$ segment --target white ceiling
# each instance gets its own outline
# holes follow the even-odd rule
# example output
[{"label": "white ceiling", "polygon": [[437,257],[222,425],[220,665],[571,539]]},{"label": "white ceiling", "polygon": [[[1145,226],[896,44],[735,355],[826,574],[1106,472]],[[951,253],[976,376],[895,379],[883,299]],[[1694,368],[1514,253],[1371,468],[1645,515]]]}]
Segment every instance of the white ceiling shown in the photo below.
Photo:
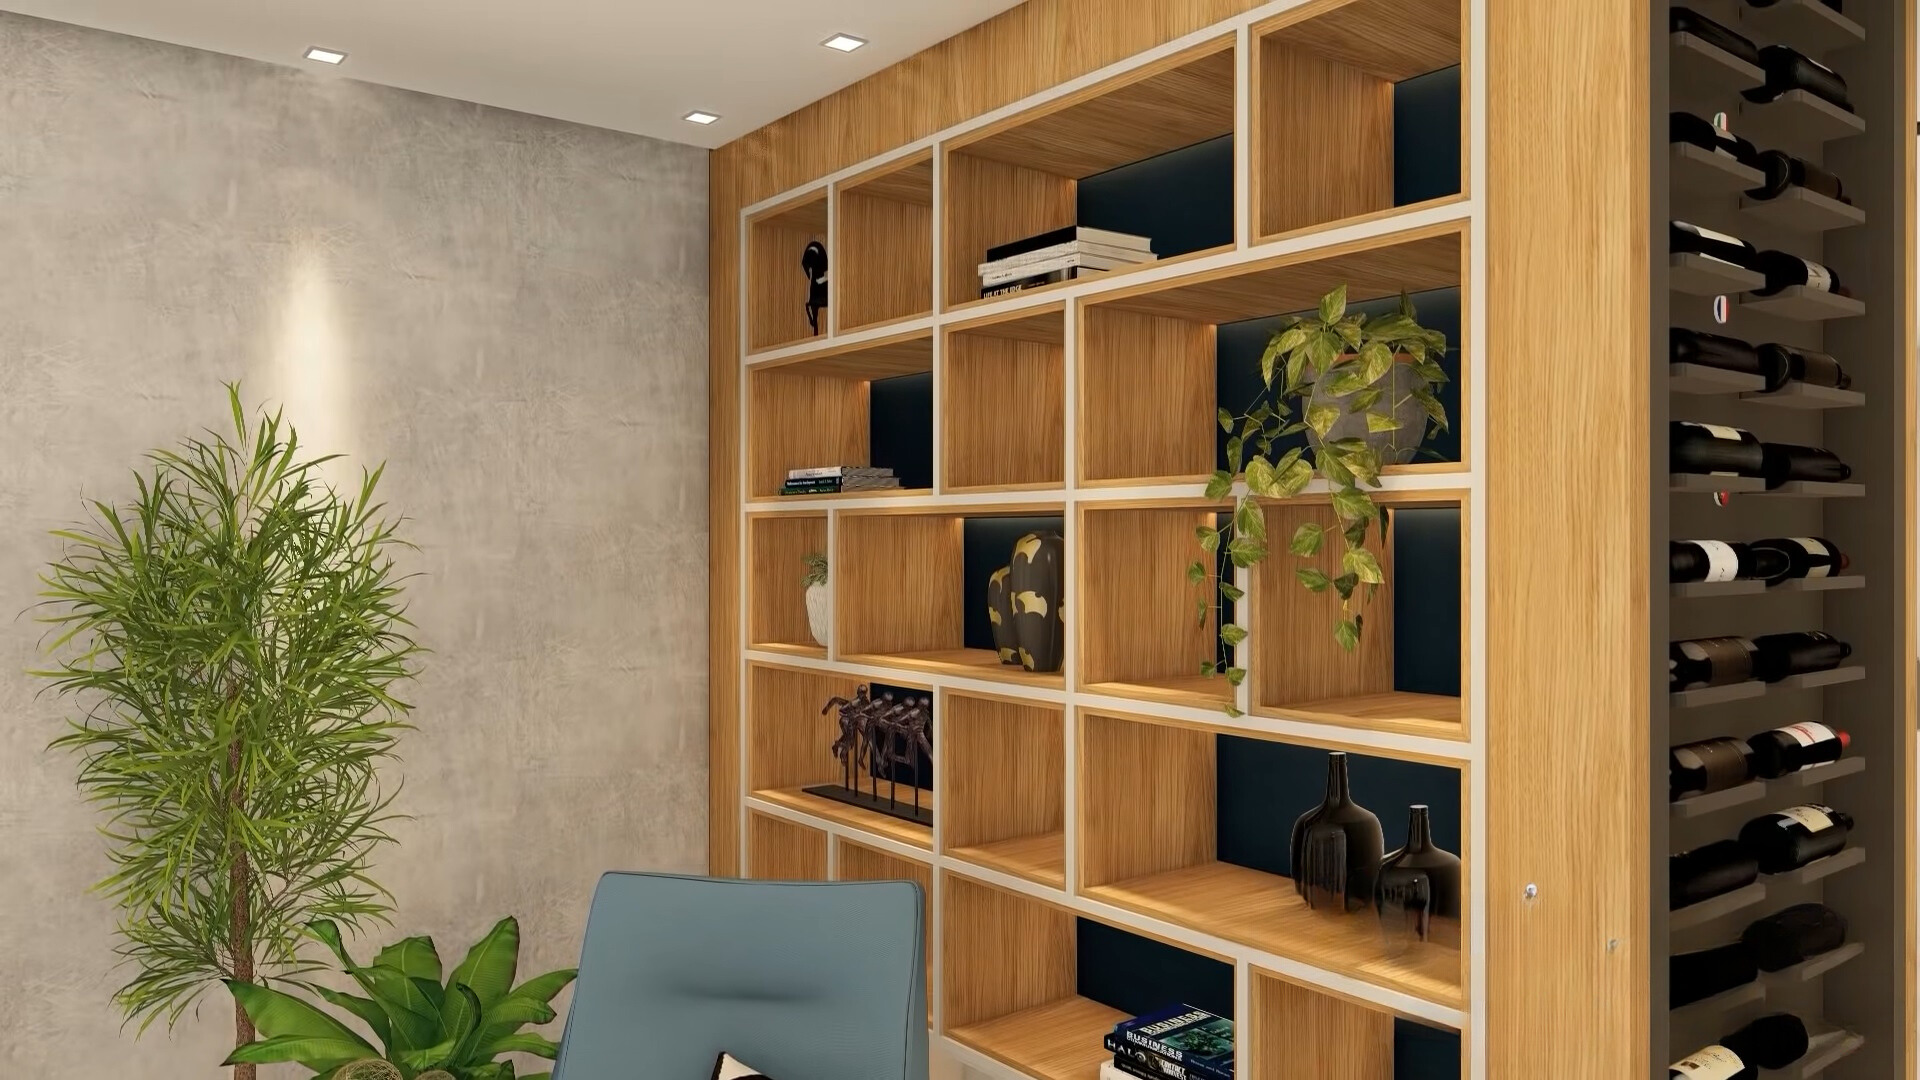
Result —
[{"label": "white ceiling", "polygon": [[[7,10],[250,58],[332,72],[300,58],[308,46],[319,45],[349,53],[337,75],[707,147],[714,148],[996,14],[1020,0],[306,0],[0,0]],[[841,31],[872,42],[850,55],[825,49],[818,43]],[[679,119],[696,108],[719,114],[721,121],[703,128]]]}]

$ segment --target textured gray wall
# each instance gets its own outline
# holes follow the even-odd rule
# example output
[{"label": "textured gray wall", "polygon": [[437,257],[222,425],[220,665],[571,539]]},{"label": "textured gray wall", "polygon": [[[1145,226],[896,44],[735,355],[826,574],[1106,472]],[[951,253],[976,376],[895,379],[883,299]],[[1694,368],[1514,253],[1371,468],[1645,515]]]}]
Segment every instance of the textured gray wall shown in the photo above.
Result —
[{"label": "textured gray wall", "polygon": [[0,1075],[46,1077],[209,1078],[231,1042],[230,1003],[220,990],[171,1039],[159,1028],[135,1043],[111,1008],[113,911],[86,890],[105,870],[93,812],[74,795],[72,762],[43,752],[62,715],[27,676],[40,635],[29,616],[37,567],[57,551],[45,531],[79,516],[82,496],[120,498],[143,451],[222,420],[222,380],[242,378],[250,400],[283,402],[309,445],[388,463],[387,497],[410,517],[421,577],[409,589],[421,640],[435,651],[413,689],[418,729],[403,740],[406,821],[378,869],[398,900],[395,932],[429,932],[452,953],[505,913],[519,914],[528,935],[523,971],[572,963],[596,873],[609,868],[701,869],[705,862],[706,153],[691,148],[0,13],[0,645]]}]

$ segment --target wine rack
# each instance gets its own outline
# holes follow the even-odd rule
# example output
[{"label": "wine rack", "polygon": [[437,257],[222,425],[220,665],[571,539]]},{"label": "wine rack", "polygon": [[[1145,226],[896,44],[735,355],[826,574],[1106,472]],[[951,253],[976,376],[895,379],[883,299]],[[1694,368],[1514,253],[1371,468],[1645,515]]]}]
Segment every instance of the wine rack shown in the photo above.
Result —
[{"label": "wine rack", "polygon": [[[1800,187],[1762,199],[1761,169],[1681,141],[1650,155],[1655,242],[1680,219],[1836,269],[1844,292],[1795,283],[1759,296],[1764,274],[1690,253],[1656,261],[1650,297],[1656,343],[1651,411],[1655,469],[1667,460],[1667,420],[1734,426],[1769,441],[1830,448],[1853,467],[1846,482],[1791,481],[1771,488],[1760,478],[1674,472],[1651,507],[1651,675],[1661,678],[1670,640],[1820,630],[1850,643],[1852,656],[1832,670],[1654,693],[1650,763],[1653,956],[1652,1073],[1762,1015],[1788,1011],[1806,1022],[1812,1046],[1797,1062],[1764,1076],[1876,1078],[1912,1075],[1913,812],[1913,310],[1912,39],[1912,5],[1848,0],[1842,13],[1818,0],[1782,0],[1761,8],[1745,0],[1676,0],[1760,46],[1787,45],[1841,73],[1853,110],[1799,88],[1759,105],[1742,95],[1765,82],[1764,72],[1693,33],[1669,33],[1667,49],[1653,49],[1653,130],[1664,131],[1669,110],[1725,120],[1725,129],[1763,151],[1776,148],[1843,178],[1846,201]],[[1750,818],[1806,802],[1830,805],[1851,813],[1856,824],[1841,852],[1677,910],[1666,905],[1667,855],[1729,838]],[[1822,902],[1847,919],[1845,945],[1670,1011],[1666,983],[1669,957],[1734,942],[1749,923],[1789,905]],[[1836,762],[1668,802],[1668,747],[1726,734],[1740,738],[1802,720],[1847,730],[1852,743]],[[1774,584],[1744,580],[1666,583],[1661,566],[1670,540],[1828,537],[1852,560],[1843,574]],[[1853,379],[1850,387],[1789,384],[1768,393],[1762,377],[1698,363],[1671,363],[1662,346],[1669,326],[1834,355]]]}]

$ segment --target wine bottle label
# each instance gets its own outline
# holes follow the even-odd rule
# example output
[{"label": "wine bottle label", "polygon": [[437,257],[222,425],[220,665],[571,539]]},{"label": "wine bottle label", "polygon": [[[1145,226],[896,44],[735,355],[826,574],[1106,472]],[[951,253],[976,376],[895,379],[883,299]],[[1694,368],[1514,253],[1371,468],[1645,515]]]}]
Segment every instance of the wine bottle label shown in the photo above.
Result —
[{"label": "wine bottle label", "polygon": [[1706,431],[1713,437],[1717,439],[1740,442],[1744,433],[1739,429],[1728,426],[1686,421],[1680,421],[1685,426],[1700,429]]},{"label": "wine bottle label", "polygon": [[1709,792],[1723,790],[1747,779],[1750,774],[1745,746],[1737,740],[1726,738],[1675,747],[1672,751],[1673,760],[1685,770],[1704,773],[1704,790]]},{"label": "wine bottle label", "polygon": [[1733,667],[1749,667],[1753,650],[1752,644],[1745,639],[1734,637],[1722,637],[1679,642],[1680,653],[1691,660],[1708,662],[1717,668],[1722,665]]},{"label": "wine bottle label", "polygon": [[1690,1080],[1730,1080],[1746,1068],[1744,1061],[1733,1051],[1723,1046],[1713,1045],[1697,1051],[1671,1066],[1671,1070]]},{"label": "wine bottle label", "polygon": [[[1791,738],[1800,746],[1804,747],[1838,738],[1832,729],[1823,724],[1811,722],[1803,722],[1774,729]],[[1803,769],[1811,766],[1802,766]]]},{"label": "wine bottle label", "polygon": [[1776,817],[1780,819],[1777,823],[1783,829],[1789,828],[1794,824],[1799,824],[1809,832],[1818,833],[1832,827],[1834,823],[1830,815],[1831,808],[1814,805],[1803,805],[1785,809],[1777,812]]},{"label": "wine bottle label", "polygon": [[1816,538],[1804,537],[1792,537],[1792,541],[1798,544],[1806,553],[1814,558],[1827,561],[1810,567],[1805,576],[1809,578],[1830,577],[1832,566],[1831,552],[1825,543]]},{"label": "wine bottle label", "polygon": [[1823,265],[1805,260],[1800,260],[1806,265],[1807,286],[1812,289],[1823,291],[1831,291],[1832,281],[1831,271]]},{"label": "wine bottle label", "polygon": [[1709,565],[1705,582],[1721,582],[1734,580],[1738,577],[1739,563],[1737,552],[1730,544],[1720,541],[1706,540],[1708,541],[1692,541],[1707,557]]}]

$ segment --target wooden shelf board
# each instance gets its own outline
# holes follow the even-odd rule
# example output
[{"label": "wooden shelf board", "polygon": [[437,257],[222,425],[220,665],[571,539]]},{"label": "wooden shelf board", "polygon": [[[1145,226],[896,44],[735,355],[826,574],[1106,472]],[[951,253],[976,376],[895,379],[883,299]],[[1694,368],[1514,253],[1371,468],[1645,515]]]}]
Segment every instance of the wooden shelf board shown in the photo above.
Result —
[{"label": "wooden shelf board", "polygon": [[1674,90],[1683,95],[1732,97],[1741,91],[1762,85],[1766,78],[1763,70],[1689,32],[1674,32],[1669,35],[1670,75]]},{"label": "wooden shelf board", "polygon": [[1750,885],[1670,912],[1668,920],[1670,931],[1675,933],[1706,924],[1764,902],[1767,895],[1767,886],[1760,881]]},{"label": "wooden shelf board", "polygon": [[755,642],[747,645],[747,650],[775,653],[823,660],[827,658],[827,651],[824,647],[812,644],[777,642]]},{"label": "wooden shelf board", "polygon": [[1669,387],[1670,392],[1698,396],[1723,395],[1762,391],[1765,386],[1765,379],[1757,375],[1683,362],[1669,365]]},{"label": "wooden shelf board", "polygon": [[1744,102],[1740,105],[1742,115],[1758,121],[1755,126],[1772,133],[1774,137],[1760,143],[1764,146],[1778,139],[1798,143],[1822,143],[1860,134],[1866,130],[1865,120],[1805,90],[1796,89],[1783,94],[1772,102],[1764,104]]},{"label": "wooden shelf board", "polygon": [[1005,873],[1057,889],[1065,889],[1065,858],[1064,833],[1053,832],[952,849],[947,854],[955,859]]},{"label": "wooden shelf board", "polygon": [[1739,266],[1693,252],[1670,253],[1669,266],[1669,286],[1671,290],[1695,296],[1716,296],[1741,292],[1765,286],[1764,275]]},{"label": "wooden shelf board", "polygon": [[897,654],[858,654],[841,657],[847,662],[882,667],[890,667],[925,673],[951,675],[1064,691],[1066,681],[1061,673],[1031,673],[1016,665],[1002,664],[995,650],[962,648]]},{"label": "wooden shelf board", "polygon": [[1064,304],[1055,303],[1036,311],[1021,310],[1011,315],[1003,314],[958,324],[951,324],[946,328],[950,334],[1060,345],[1064,344]]},{"label": "wooden shelf board", "polygon": [[1770,684],[1757,680],[1679,691],[1670,694],[1670,706],[1676,708],[1697,707],[1750,699],[1790,691],[1812,689],[1859,680],[1865,678],[1865,668],[1855,665],[1791,676]]},{"label": "wooden shelf board", "polygon": [[753,226],[798,230],[824,234],[828,226],[828,196],[825,187],[796,198],[780,206],[768,209],[749,219],[749,224]]},{"label": "wooden shelf board", "polygon": [[1835,577],[1790,579],[1771,586],[1759,580],[1739,580],[1723,582],[1699,582],[1674,584],[1670,586],[1671,595],[1676,598],[1708,598],[1769,593],[1799,593],[1856,590],[1864,587],[1866,579],[1858,574]]},{"label": "wooden shelf board", "polygon": [[1774,1075],[1805,1080],[1820,1075],[1824,1070],[1861,1049],[1866,1041],[1865,1036],[1854,1033],[1845,1033],[1829,1047],[1814,1049],[1804,1058]]},{"label": "wooden shelf board", "polygon": [[1760,494],[1776,497],[1850,498],[1864,497],[1867,488],[1864,484],[1847,482],[1792,481],[1775,488],[1768,489]]},{"label": "wooden shelf board", "polygon": [[837,378],[861,381],[932,371],[932,330],[921,329],[875,338],[868,338],[849,343],[825,338],[816,349],[809,349],[771,361],[754,365],[754,372],[776,371],[787,374]]},{"label": "wooden shelf board", "polygon": [[1076,995],[1023,1010],[996,1019],[952,1029],[946,1034],[954,1041],[1040,1080],[1098,1080],[1101,1063],[1112,1058],[1101,1042],[1115,1025],[1129,1018],[1127,1014]]},{"label": "wooden shelf board", "polygon": [[1727,476],[1687,473],[1671,473],[1670,478],[1670,491],[1676,493],[1700,493],[1709,494],[1723,491],[1737,493],[1760,493],[1766,491],[1765,480],[1755,477]]},{"label": "wooden shelf board", "polygon": [[865,175],[841,183],[840,190],[842,195],[850,194],[929,206],[933,203],[933,165],[930,151],[923,151],[902,163],[892,163]]},{"label": "wooden shelf board", "polygon": [[1831,951],[1814,956],[1800,963],[1773,973],[1762,973],[1762,980],[1788,984],[1809,982],[1826,974],[1863,954],[1866,948],[1861,942],[1851,942]]},{"label": "wooden shelf board", "polygon": [[1764,983],[1757,980],[1730,989],[1719,994],[1671,1009],[1673,1022],[1698,1020],[1722,1015],[1736,1008],[1764,1000],[1768,990]]},{"label": "wooden shelf board", "polygon": [[1758,170],[1744,164],[1731,157],[1689,143],[1672,142],[1669,155],[1670,183],[1676,191],[1698,194],[1729,195],[1757,188],[1765,184],[1765,175]]},{"label": "wooden shelf board", "polygon": [[1086,897],[1250,947],[1367,981],[1451,1008],[1462,1008],[1461,955],[1457,950],[1429,947],[1400,958],[1385,956],[1378,924],[1370,912],[1341,916],[1311,911],[1297,895],[1292,880],[1231,864],[1214,862],[1178,870],[1080,890]]},{"label": "wooden shelf board", "polygon": [[1396,82],[1461,63],[1461,10],[1456,0],[1354,0],[1328,8],[1326,4],[1307,4],[1252,28],[1256,37],[1307,49],[1321,59],[1365,72],[1387,82]]},{"label": "wooden shelf board", "polygon": [[990,314],[995,305],[1009,304],[1041,294],[1060,291],[1077,286],[1086,286],[1091,280],[1107,284],[1142,271],[1197,260],[1235,251],[1234,245],[1222,245],[1108,271],[1095,278],[1060,282],[1027,289],[1020,292],[1003,296],[970,299],[957,303],[949,303],[944,309],[947,313]]},{"label": "wooden shelf board", "polygon": [[1865,224],[1866,213],[1855,206],[1794,185],[1775,199],[1759,200],[1745,197],[1741,198],[1741,209],[1751,215],[1803,233],[1831,231]]},{"label": "wooden shelf board", "polygon": [[1794,284],[1771,296],[1744,295],[1739,300],[1741,307],[1746,310],[1798,321],[1817,322],[1865,315],[1866,309],[1864,303],[1856,298],[1839,295]]},{"label": "wooden shelf board", "polygon": [[1841,760],[1787,775],[1771,781],[1755,781],[1710,794],[1686,798],[1670,804],[1670,815],[1676,819],[1696,818],[1761,801],[1773,792],[1806,788],[1864,771],[1866,759],[1855,757]]},{"label": "wooden shelf board", "polygon": [[1860,44],[1865,40],[1864,27],[1817,0],[1784,0],[1771,7],[1759,8],[1742,5],[1740,21],[1744,29],[1751,29],[1756,37],[1771,42],[1789,45],[1808,55],[1817,57],[1827,52]]},{"label": "wooden shelf board", "polygon": [[1748,392],[1741,395],[1742,401],[1782,408],[1802,410],[1818,410],[1857,407],[1865,404],[1865,395],[1857,391],[1839,389],[1796,382],[1792,382],[1773,392]]},{"label": "wooden shelf board", "polygon": [[1222,675],[1208,676],[1171,676],[1155,679],[1131,681],[1111,681],[1087,684],[1082,690],[1087,693],[1182,706],[1217,708],[1234,701],[1233,689]]},{"label": "wooden shelf board", "polygon": [[1783,880],[1799,885],[1809,884],[1862,864],[1866,861],[1866,850],[1859,847],[1849,847],[1833,855],[1818,860],[1783,874],[1770,876],[1770,880]]},{"label": "wooden shelf board", "polygon": [[884,498],[908,498],[929,497],[934,494],[931,488],[895,488],[848,491],[836,493],[783,495],[770,495],[749,502],[747,507],[750,511],[766,509],[769,504],[783,504],[829,502],[853,499]]},{"label": "wooden shelf board", "polygon": [[[931,852],[932,846],[930,828],[845,803],[805,793],[800,787],[777,789],[762,789],[751,791],[748,797],[832,822],[887,840],[893,841]],[[934,793],[922,791],[922,806],[934,806]],[[910,799],[911,788],[903,788],[908,794]]]},{"label": "wooden shelf board", "polygon": [[1251,710],[1255,715],[1298,719],[1360,729],[1395,732],[1429,737],[1458,739],[1464,737],[1461,701],[1459,697],[1392,691],[1289,704],[1257,706]]}]

